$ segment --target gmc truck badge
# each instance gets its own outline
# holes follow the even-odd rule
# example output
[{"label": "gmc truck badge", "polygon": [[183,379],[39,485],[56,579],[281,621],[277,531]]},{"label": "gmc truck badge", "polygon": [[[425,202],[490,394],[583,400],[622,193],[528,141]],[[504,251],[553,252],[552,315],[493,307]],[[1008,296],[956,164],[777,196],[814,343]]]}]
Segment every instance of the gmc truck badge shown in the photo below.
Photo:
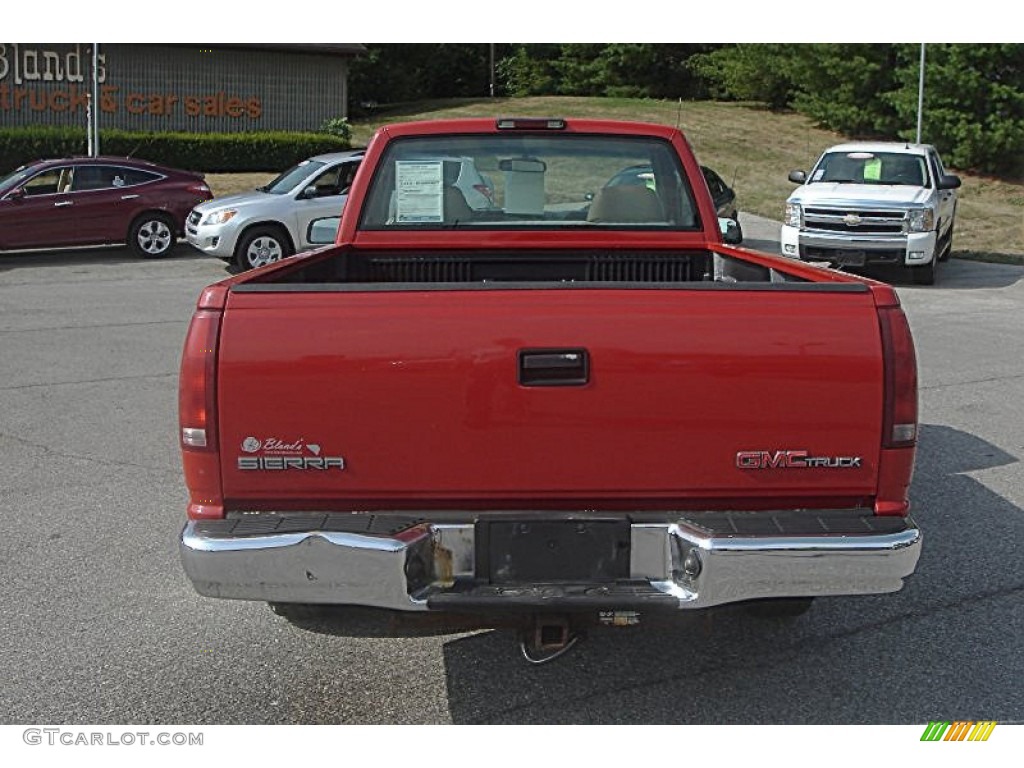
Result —
[{"label": "gmc truck badge", "polygon": [[736,467],[743,469],[775,469],[836,468],[859,468],[863,465],[861,457],[848,457],[838,456],[818,457],[812,456],[807,450],[786,450],[784,451],[741,451],[736,454]]}]

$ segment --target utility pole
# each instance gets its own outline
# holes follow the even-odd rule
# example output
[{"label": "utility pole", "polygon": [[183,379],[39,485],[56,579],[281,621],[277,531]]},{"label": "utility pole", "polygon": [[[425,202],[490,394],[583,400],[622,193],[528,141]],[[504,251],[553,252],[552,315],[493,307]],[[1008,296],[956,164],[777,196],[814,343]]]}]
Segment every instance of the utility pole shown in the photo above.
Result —
[{"label": "utility pole", "polygon": [[92,115],[93,107],[92,95],[91,92],[87,95],[86,101],[87,139],[87,156],[93,156],[93,119]]},{"label": "utility pole", "polygon": [[919,77],[918,100],[917,120],[916,143],[920,144],[922,137],[923,95],[924,97],[925,71],[925,43],[921,43],[920,52]]},{"label": "utility pole", "polygon": [[99,118],[100,106],[99,83],[99,43],[92,43],[92,64],[90,105],[91,109],[89,114],[90,124],[88,133],[90,138],[89,155],[94,157],[100,154]]},{"label": "utility pole", "polygon": [[494,98],[495,94],[495,44],[491,43],[489,46],[490,70],[489,87],[489,94],[490,98]]}]

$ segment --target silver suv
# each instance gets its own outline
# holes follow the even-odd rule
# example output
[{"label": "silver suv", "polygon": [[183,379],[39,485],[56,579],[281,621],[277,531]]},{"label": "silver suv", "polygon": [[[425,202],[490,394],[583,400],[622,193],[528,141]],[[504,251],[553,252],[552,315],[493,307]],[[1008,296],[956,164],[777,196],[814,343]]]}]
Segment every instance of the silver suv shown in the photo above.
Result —
[{"label": "silver suv", "polygon": [[311,221],[338,214],[344,206],[349,188],[364,153],[359,150],[318,155],[303,161],[284,172],[265,186],[253,191],[216,199],[196,206],[187,217],[185,231],[187,242],[201,251],[228,261],[235,261],[242,270],[262,266],[314,246],[306,240]]}]

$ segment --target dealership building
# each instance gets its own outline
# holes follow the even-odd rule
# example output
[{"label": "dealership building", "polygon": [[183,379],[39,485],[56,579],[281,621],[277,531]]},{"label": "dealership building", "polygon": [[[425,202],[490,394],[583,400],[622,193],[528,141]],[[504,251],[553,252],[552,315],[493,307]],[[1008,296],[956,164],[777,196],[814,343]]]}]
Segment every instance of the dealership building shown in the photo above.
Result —
[{"label": "dealership building", "polygon": [[[361,44],[98,44],[99,127],[151,131],[233,132],[274,130],[315,131],[325,120],[348,116],[348,70],[351,59],[366,50]],[[0,43],[0,127],[39,126],[85,127],[93,76],[92,44]]]}]

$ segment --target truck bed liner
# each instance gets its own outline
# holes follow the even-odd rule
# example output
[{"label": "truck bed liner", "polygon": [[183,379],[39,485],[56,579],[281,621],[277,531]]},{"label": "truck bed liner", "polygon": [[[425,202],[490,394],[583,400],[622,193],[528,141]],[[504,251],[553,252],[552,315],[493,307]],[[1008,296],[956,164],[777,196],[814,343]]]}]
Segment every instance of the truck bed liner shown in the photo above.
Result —
[{"label": "truck bed liner", "polygon": [[530,284],[601,283],[634,284],[726,283],[843,286],[845,290],[864,291],[865,285],[857,283],[814,283],[796,275],[708,250],[556,250],[504,251],[426,250],[414,252],[345,248],[299,261],[290,269],[278,269],[235,286],[234,291],[266,291],[268,286],[328,286],[357,285],[361,287],[380,285],[392,290],[402,285],[443,285]]}]

